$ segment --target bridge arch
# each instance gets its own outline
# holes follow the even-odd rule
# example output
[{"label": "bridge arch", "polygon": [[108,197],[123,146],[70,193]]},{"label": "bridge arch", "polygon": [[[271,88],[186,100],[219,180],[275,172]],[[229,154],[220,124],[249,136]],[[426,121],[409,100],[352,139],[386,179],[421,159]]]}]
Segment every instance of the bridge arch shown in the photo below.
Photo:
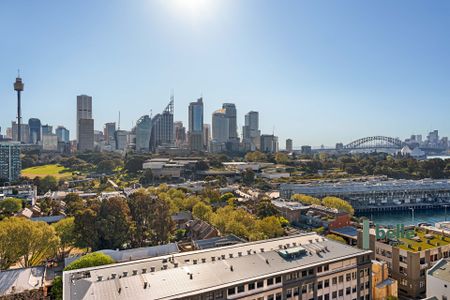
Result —
[{"label": "bridge arch", "polygon": [[358,149],[379,148],[392,148],[401,149],[403,145],[403,142],[397,138],[388,137],[384,136],[373,136],[369,137],[366,137],[358,139],[344,146],[345,149]]}]

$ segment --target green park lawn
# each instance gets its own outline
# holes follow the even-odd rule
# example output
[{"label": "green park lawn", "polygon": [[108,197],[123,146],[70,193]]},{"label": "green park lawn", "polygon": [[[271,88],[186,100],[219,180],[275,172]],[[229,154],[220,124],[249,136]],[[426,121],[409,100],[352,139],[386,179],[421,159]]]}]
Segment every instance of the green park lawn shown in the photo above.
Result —
[{"label": "green park lawn", "polygon": [[51,164],[47,165],[32,167],[25,169],[22,170],[21,175],[28,178],[32,179],[36,177],[44,177],[48,175],[54,176],[55,177],[59,179],[60,178],[67,177],[72,175],[69,169],[67,169],[64,167],[60,165],[54,164]]}]

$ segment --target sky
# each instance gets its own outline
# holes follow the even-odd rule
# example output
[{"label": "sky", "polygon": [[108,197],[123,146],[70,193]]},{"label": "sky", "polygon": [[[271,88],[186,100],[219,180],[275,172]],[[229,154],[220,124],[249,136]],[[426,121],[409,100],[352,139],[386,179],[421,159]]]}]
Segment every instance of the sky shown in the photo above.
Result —
[{"label": "sky", "polygon": [[286,138],[293,138],[295,148],[305,145],[333,145],[338,142],[348,143],[364,136],[381,135],[404,138],[416,133],[426,135],[428,131],[438,128],[442,136],[450,136],[450,2],[446,0],[421,1],[411,0],[350,1],[298,0],[91,0],[65,1],[49,0],[1,0],[0,5],[0,124],[3,134],[16,116],[16,95],[12,87],[19,68],[25,85],[22,100],[22,115],[25,123],[32,117],[40,118],[43,124],[62,125],[71,130],[71,138],[75,137],[76,95],[87,94],[93,96],[93,113],[96,129],[101,130],[104,123],[117,121],[121,111],[121,129],[130,129],[141,115],[161,112],[167,104],[173,89],[175,98],[175,119],[187,124],[189,103],[203,95],[205,109],[205,123],[211,123],[211,114],[225,102],[234,102],[237,108],[239,129],[244,124],[244,114],[252,110],[259,111],[261,132],[278,135],[282,149]]}]

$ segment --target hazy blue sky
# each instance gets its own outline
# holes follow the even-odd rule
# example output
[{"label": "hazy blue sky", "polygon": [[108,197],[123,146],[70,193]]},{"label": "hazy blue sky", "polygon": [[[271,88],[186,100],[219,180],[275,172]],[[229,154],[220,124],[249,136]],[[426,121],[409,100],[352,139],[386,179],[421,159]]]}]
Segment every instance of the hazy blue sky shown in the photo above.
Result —
[{"label": "hazy blue sky", "polygon": [[282,146],[286,137],[294,138],[294,146],[346,143],[363,136],[385,135],[403,138],[413,133],[424,133],[432,129],[439,129],[442,135],[450,135],[450,4],[449,0],[411,1],[338,1],[192,0],[79,0],[75,1],[39,0],[1,0],[0,5],[0,124],[3,132],[16,115],[16,100],[12,85],[19,67],[25,84],[23,99],[23,118],[38,117],[45,123],[67,126],[74,138],[76,95],[83,93],[93,96],[95,127],[100,130],[105,122],[116,121],[119,109],[122,116],[121,127],[128,130],[141,115],[162,110],[169,100],[171,88],[175,90],[175,119],[187,122],[187,104],[203,94],[205,105],[205,122],[211,123],[211,112],[220,107],[222,102],[234,102],[237,106],[239,127],[243,124],[244,114],[251,110],[259,110],[262,133],[271,133],[274,127]]}]

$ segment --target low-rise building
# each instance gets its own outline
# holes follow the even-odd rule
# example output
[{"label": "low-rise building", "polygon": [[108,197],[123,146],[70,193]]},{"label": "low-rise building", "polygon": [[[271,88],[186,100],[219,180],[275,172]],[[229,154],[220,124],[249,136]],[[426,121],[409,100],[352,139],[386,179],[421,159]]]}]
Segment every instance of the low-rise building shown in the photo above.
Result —
[{"label": "low-rise building", "polygon": [[398,298],[398,285],[397,281],[389,277],[389,273],[387,265],[385,262],[376,261],[372,261],[372,300],[384,300],[389,297]]},{"label": "low-rise building", "polygon": [[439,300],[445,300],[450,299],[450,259],[441,259],[431,268],[427,271],[426,280],[426,296],[430,298],[434,297]]},{"label": "low-rise building", "polygon": [[37,266],[37,267],[3,270],[0,274],[0,298],[5,299],[43,299],[47,294],[45,284],[46,268],[43,266]]},{"label": "low-rise building", "polygon": [[63,299],[113,299],[118,298],[139,300],[144,299],[256,299],[279,300],[284,299],[301,300],[362,299],[367,300],[371,299],[371,270],[370,251],[357,249],[325,238],[313,233],[304,234],[261,241],[251,242],[216,248],[180,253],[131,262],[127,262],[63,272]]}]

